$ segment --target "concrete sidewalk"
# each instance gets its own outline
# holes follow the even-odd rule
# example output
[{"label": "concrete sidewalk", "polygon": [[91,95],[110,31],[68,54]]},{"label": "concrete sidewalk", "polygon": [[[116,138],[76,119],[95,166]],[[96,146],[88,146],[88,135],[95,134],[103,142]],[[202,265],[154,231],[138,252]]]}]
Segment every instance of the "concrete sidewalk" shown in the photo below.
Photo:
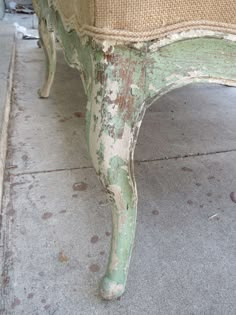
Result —
[{"label": "concrete sidewalk", "polygon": [[50,98],[46,100],[38,99],[37,90],[41,85],[44,74],[44,52],[37,48],[36,42],[18,40],[14,91],[9,134],[8,153],[4,200],[4,210],[1,235],[4,253],[1,296],[2,302],[2,314],[38,314],[79,315],[102,314],[219,315],[236,315],[236,204],[232,202],[229,196],[231,192],[236,190],[236,89],[213,85],[192,85],[173,92],[160,99],[147,113],[142,126],[135,157],[137,161],[135,170],[139,194],[139,202],[137,232],[126,293],[120,300],[109,302],[102,301],[98,295],[99,282],[105,271],[109,250],[111,227],[111,211],[102,188],[91,165],[85,142],[85,123],[84,118],[86,101],[78,71],[68,68],[60,50],[56,77]]}]

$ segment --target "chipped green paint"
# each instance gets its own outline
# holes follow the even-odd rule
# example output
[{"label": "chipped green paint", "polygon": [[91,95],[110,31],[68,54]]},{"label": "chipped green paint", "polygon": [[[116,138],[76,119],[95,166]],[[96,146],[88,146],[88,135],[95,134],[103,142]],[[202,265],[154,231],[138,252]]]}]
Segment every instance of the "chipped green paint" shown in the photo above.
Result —
[{"label": "chipped green paint", "polygon": [[124,202],[124,208],[128,210],[128,209],[133,207],[133,202],[132,197],[133,191],[132,186],[130,182],[127,166],[127,162],[123,160],[118,156],[114,156],[110,158],[108,172],[107,171],[108,176],[107,177],[109,186],[115,185],[121,188],[122,199]]},{"label": "chipped green paint", "polygon": [[[87,97],[86,132],[88,146],[92,161],[98,175],[106,190],[113,207],[112,213],[113,229],[110,256],[106,274],[101,285],[101,295],[107,299],[117,298],[124,292],[131,255],[135,232],[138,199],[133,167],[133,158],[135,146],[143,117],[148,106],[152,104],[155,99],[175,88],[194,82],[217,82],[236,86],[236,47],[236,37],[211,33],[211,38],[195,38],[201,36],[201,31],[194,31],[190,34],[177,34],[178,42],[171,39],[164,40],[165,44],[158,41],[153,41],[149,43],[126,44],[103,41],[99,42],[87,37],[80,37],[69,25],[65,25],[54,7],[48,7],[48,0],[33,0],[36,11],[44,28],[42,36],[49,67],[47,78],[44,85],[47,92],[43,96],[48,96],[55,71],[55,39],[52,35],[54,29],[64,50],[65,57],[70,66],[77,68],[80,72]],[[184,36],[188,36],[188,40],[184,40]]]},{"label": "chipped green paint", "polygon": [[97,151],[97,157],[99,165],[101,165],[103,163],[104,159],[104,152],[105,148],[103,143],[100,143],[100,146],[98,150]]},{"label": "chipped green paint", "polygon": [[166,93],[166,92],[193,82],[210,82],[235,84],[236,73],[234,64],[236,59],[236,42],[214,38],[195,38],[195,39],[176,42],[160,48],[155,52],[150,51],[147,56],[147,62],[153,65],[151,67],[147,67],[146,76],[146,89],[148,93],[147,97],[156,97]]}]

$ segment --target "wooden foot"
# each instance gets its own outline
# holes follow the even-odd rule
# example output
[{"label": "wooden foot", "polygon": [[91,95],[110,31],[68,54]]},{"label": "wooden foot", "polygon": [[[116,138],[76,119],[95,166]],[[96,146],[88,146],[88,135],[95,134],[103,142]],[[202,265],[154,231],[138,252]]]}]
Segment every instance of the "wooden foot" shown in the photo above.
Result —
[{"label": "wooden foot", "polygon": [[44,49],[46,60],[46,71],[45,80],[43,86],[38,92],[39,96],[42,98],[46,98],[49,96],[51,87],[53,82],[56,69],[56,55],[55,38],[55,34],[53,31],[49,31],[47,27],[47,23],[45,19],[39,19],[39,26],[40,42],[42,45]]}]

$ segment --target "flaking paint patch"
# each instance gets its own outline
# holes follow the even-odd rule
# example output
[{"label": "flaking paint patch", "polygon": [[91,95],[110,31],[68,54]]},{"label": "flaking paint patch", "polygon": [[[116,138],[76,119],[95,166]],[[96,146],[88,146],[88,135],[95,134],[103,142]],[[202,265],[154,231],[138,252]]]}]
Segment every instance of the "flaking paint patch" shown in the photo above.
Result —
[{"label": "flaking paint patch", "polygon": [[158,91],[152,83],[150,83],[148,89],[151,91],[158,92]]},{"label": "flaking paint patch", "polygon": [[225,34],[224,37],[224,39],[234,42],[236,42],[236,35],[232,34]]},{"label": "flaking paint patch", "polygon": [[[106,174],[106,170],[110,168],[109,162],[110,164],[110,159],[113,157],[115,152],[119,152],[119,157],[125,161],[128,161],[129,157],[129,152],[131,133],[131,128],[127,125],[125,124],[123,131],[123,137],[120,139],[115,139],[111,137],[111,136],[104,132],[103,132],[101,136],[99,137],[96,131],[96,134],[90,131],[90,150],[91,156],[93,160],[94,166],[97,172],[101,172],[105,174]],[[97,158],[97,151],[95,151],[98,146],[98,148],[102,145],[104,149],[103,153],[104,159],[99,165]]]},{"label": "flaking paint patch", "polygon": [[188,74],[189,76],[194,77],[200,77],[204,76],[204,73],[202,71],[194,70],[193,71],[189,71]]},{"label": "flaking paint patch", "polygon": [[132,89],[138,89],[139,90],[140,89],[138,85],[136,84],[131,84],[130,87]]},{"label": "flaking paint patch", "polygon": [[116,206],[115,210],[117,215],[122,215],[124,211],[126,208],[126,203],[122,194],[122,187],[121,187],[117,185],[109,185],[109,190],[111,190],[113,194],[113,197],[115,201]]},{"label": "flaking paint patch", "polygon": [[115,117],[119,114],[118,111],[118,106],[116,104],[112,104],[110,105],[109,106],[109,114],[112,115],[110,116],[114,118]]},{"label": "flaking paint patch", "polygon": [[117,81],[112,81],[109,79],[107,79],[107,89],[106,89],[108,93],[107,94],[107,95],[110,99],[113,103],[117,98],[119,90],[119,85]]},{"label": "flaking paint patch", "polygon": [[116,139],[116,140],[112,138],[108,135],[104,133],[102,138],[101,141],[103,142],[104,146],[104,162],[103,164],[104,170],[109,168],[110,166],[110,159],[115,156],[113,155],[117,152],[119,152],[119,156],[125,163],[126,164],[129,159],[129,153],[131,134],[131,128],[126,124],[125,123],[123,131],[123,135],[121,139]]},{"label": "flaking paint patch", "polygon": [[133,46],[135,48],[139,50],[141,50],[144,46],[145,48],[145,43],[143,42],[136,42],[138,43],[134,43]]},{"label": "flaking paint patch", "polygon": [[114,41],[103,41],[102,44],[102,51],[107,54],[108,53],[113,53],[114,51],[114,47],[116,44],[116,42]]}]

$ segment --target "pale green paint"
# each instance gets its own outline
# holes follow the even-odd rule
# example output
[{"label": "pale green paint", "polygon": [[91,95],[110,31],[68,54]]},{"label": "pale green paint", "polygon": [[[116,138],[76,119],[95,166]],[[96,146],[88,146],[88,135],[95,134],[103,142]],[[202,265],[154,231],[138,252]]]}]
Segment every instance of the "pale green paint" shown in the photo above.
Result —
[{"label": "pale green paint", "polygon": [[[106,190],[113,207],[113,229],[112,242],[109,261],[106,274],[101,286],[101,293],[104,298],[109,299],[116,298],[124,292],[135,232],[137,208],[137,194],[133,168],[133,154],[139,130],[146,108],[152,103],[154,99],[173,89],[195,81],[219,82],[236,85],[236,43],[216,38],[198,38],[179,41],[153,51],[152,49],[154,42],[144,43],[140,49],[132,45],[119,44],[110,43],[111,48],[104,51],[104,42],[96,42],[91,38],[80,38],[74,30],[67,32],[59,15],[52,7],[49,11],[47,0],[38,1],[34,0],[38,15],[45,18],[50,26],[56,30],[65,54],[67,62],[73,67],[79,68],[88,99],[86,119],[86,128],[88,148],[96,171]],[[105,46],[110,47],[107,41]]]},{"label": "pale green paint", "polygon": [[[236,69],[235,65],[236,57],[236,43],[234,42],[212,38],[197,38],[190,40],[180,41],[161,48],[157,52],[149,53],[147,55],[147,62],[151,62],[152,66],[147,68],[146,75],[146,89],[148,93],[147,97],[154,97],[159,93],[163,94],[168,90],[188,84],[195,80],[196,81],[201,82],[217,80],[235,80],[236,76]],[[152,82],[157,92],[149,90],[149,86]]]}]

